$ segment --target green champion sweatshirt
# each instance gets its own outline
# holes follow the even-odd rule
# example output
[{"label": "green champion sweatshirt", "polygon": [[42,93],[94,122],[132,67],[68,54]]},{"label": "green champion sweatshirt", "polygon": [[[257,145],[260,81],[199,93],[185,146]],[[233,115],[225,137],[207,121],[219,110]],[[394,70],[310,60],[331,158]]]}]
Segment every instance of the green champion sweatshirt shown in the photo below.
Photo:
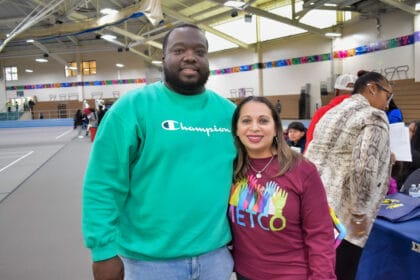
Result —
[{"label": "green champion sweatshirt", "polygon": [[105,115],[98,130],[91,152],[83,184],[83,202],[82,227],[86,246],[91,249],[94,261],[104,260],[117,255],[143,260],[162,260],[194,256],[211,251],[227,244],[231,238],[227,215],[227,208],[233,169],[233,161],[236,155],[231,129],[231,119],[235,105],[228,100],[209,90],[197,95],[187,96],[172,92],[161,81],[130,92],[120,98]]}]

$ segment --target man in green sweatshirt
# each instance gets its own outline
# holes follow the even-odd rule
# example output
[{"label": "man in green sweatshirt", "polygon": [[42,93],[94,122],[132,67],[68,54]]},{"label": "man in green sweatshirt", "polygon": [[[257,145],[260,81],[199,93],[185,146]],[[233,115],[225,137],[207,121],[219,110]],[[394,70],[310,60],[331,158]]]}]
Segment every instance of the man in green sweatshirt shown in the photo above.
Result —
[{"label": "man in green sweatshirt", "polygon": [[163,55],[164,81],[154,83],[132,91],[123,96],[112,106],[103,119],[94,142],[84,180],[82,225],[86,246],[91,249],[93,261],[93,273],[96,280],[104,279],[181,280],[195,279],[206,280],[217,280],[230,279],[234,263],[226,246],[231,239],[227,213],[228,200],[232,176],[232,168],[236,153],[231,132],[231,118],[235,104],[204,87],[210,74],[207,55],[208,43],[204,33],[194,25],[184,24],[169,31],[163,40]]}]

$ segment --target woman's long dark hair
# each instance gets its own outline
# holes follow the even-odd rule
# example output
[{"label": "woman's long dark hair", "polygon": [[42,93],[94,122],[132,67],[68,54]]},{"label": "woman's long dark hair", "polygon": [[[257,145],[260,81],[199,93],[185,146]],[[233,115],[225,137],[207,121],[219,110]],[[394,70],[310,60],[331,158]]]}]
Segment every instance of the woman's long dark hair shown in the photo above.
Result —
[{"label": "woman's long dark hair", "polygon": [[360,70],[358,73],[358,77],[354,85],[354,89],[352,94],[361,93],[362,93],[367,86],[368,83],[372,82],[377,83],[384,82],[388,82],[386,78],[381,74],[373,71],[368,71]]},{"label": "woman's long dark hair", "polygon": [[283,130],[280,118],[274,106],[267,98],[259,96],[249,96],[242,100],[237,107],[232,118],[232,133],[234,137],[238,154],[234,164],[234,180],[238,180],[246,176],[248,169],[248,164],[249,162],[247,152],[245,147],[237,136],[236,136],[238,128],[238,121],[242,107],[249,102],[257,102],[265,104],[270,109],[273,120],[274,120],[276,132],[276,136],[273,142],[272,146],[277,152],[280,169],[276,175],[277,176],[283,175],[293,167],[297,161],[303,158],[301,154],[294,151],[289,147],[284,138],[283,134]]}]

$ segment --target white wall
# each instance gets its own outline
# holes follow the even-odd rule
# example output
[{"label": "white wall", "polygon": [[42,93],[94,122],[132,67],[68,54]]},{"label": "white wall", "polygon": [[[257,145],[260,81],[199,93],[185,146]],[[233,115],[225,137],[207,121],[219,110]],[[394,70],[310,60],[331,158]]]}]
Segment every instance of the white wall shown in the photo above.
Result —
[{"label": "white wall", "polygon": [[[77,57],[76,55],[62,55],[61,57],[66,61],[81,61],[96,60],[97,64],[97,74],[87,76],[79,75],[76,77],[65,78],[64,66],[50,56],[48,63],[39,63],[35,61],[35,57],[31,58],[17,58],[2,61],[4,66],[18,66],[18,81],[7,81],[4,88],[10,86],[27,85],[46,84],[70,82],[84,82],[108,80],[137,79],[145,79],[147,69],[141,57],[132,53],[115,51],[115,53],[92,53],[82,54]],[[65,95],[77,93],[80,101],[86,98],[91,98],[92,93],[102,92],[104,98],[113,96],[113,91],[119,91],[121,95],[128,91],[137,87],[144,86],[144,84],[129,83],[131,84],[117,84],[111,85],[89,86],[63,87],[55,88],[27,89],[23,90],[26,97],[37,96],[38,101],[45,101],[50,100],[50,96],[56,96],[56,100],[60,99],[60,95]],[[15,97],[16,91],[7,91],[7,97]],[[126,66],[120,69],[114,65],[120,62]],[[26,68],[32,69],[34,73],[25,73]],[[4,99],[4,94],[1,95]]]},{"label": "white wall", "polygon": [[[315,110],[316,103],[320,103],[320,82],[333,82],[336,76],[343,73],[351,73],[356,74],[360,69],[380,71],[385,75],[385,69],[404,65],[408,65],[407,77],[404,73],[394,74],[393,79],[413,78],[415,74],[415,65],[414,49],[414,45],[388,49],[342,59],[281,67],[276,67],[264,69],[261,76],[263,91],[262,95],[299,94],[301,87],[308,83],[311,85],[311,112]],[[346,25],[343,30],[344,34],[343,38],[331,40],[317,35],[301,36],[265,45],[262,50],[262,62],[328,53],[332,51],[346,50],[415,33],[413,16],[403,12],[396,12],[380,17],[378,22],[374,19],[365,19]],[[230,97],[229,89],[255,85],[258,90],[258,72],[254,70],[240,73],[211,76],[208,86],[226,97]],[[216,69],[254,63],[258,61],[257,54],[242,50],[224,52],[223,55],[210,56],[211,69]],[[261,94],[256,90],[255,95]]]},{"label": "white wall", "polygon": [[[226,97],[231,97],[231,90],[242,88],[253,89],[253,95],[299,94],[301,87],[308,83],[311,85],[311,111],[315,111],[315,104],[320,102],[320,82],[329,82],[333,84],[336,75],[344,73],[355,73],[360,69],[382,71],[387,68],[402,65],[409,65],[408,78],[415,78],[420,81],[420,43],[384,50],[342,59],[281,67],[276,67],[229,74],[211,75],[208,82],[207,87]],[[210,55],[210,69],[213,70],[257,63],[260,56],[263,63],[277,60],[328,53],[332,51],[345,50],[411,34],[420,30],[420,19],[401,11],[381,16],[378,22],[374,19],[363,19],[344,25],[342,38],[333,40],[317,35],[307,35],[264,44],[261,49],[259,54],[254,50],[242,50],[236,49]],[[72,81],[86,81],[124,79],[142,79],[151,77],[155,80],[162,74],[158,71],[147,68],[140,57],[129,52],[119,52],[113,53],[93,53],[83,54],[78,57],[74,56],[64,57],[67,61],[92,59],[97,61],[98,74],[93,76],[78,77],[69,79],[64,78],[63,66],[55,62],[50,57],[50,61],[47,65],[34,62],[34,58],[26,58],[0,61],[3,66],[15,65],[19,66],[19,81],[12,83],[8,82],[5,86],[50,83]],[[31,96],[35,94],[42,100],[49,100],[49,94],[57,94],[78,91],[80,98],[89,97],[93,91],[103,91],[105,97],[110,96],[112,91],[119,90],[122,94],[126,91],[145,84],[133,84],[123,85],[115,85],[33,90],[25,90],[25,95]],[[28,74],[22,71],[27,67],[33,68],[34,73]],[[6,101],[4,92],[0,92],[0,100],[4,105]],[[127,66],[119,70],[115,66],[117,62]]]},{"label": "white wall", "polygon": [[[390,14],[379,17],[379,23],[375,19],[361,20],[354,24],[345,25],[344,32],[345,36],[341,39],[334,40],[334,50],[344,50],[374,43],[414,33],[413,18],[406,13],[400,12]],[[384,69],[404,65],[409,65],[408,77],[400,77],[403,78],[414,78],[414,61],[413,45],[384,50],[344,59],[338,59],[333,62],[335,66],[342,60],[342,73],[357,73],[357,71],[362,69],[367,70],[374,70],[384,74]]]},{"label": "white wall", "polygon": [[[327,81],[331,76],[331,61],[323,61],[311,63],[266,69],[263,76],[264,82],[264,95],[270,96],[275,95],[298,94],[303,86],[310,83],[311,111],[315,110],[316,103],[320,104],[320,85],[321,81]],[[313,35],[289,39],[279,44],[271,44],[263,49],[264,53],[263,60],[265,62],[291,58],[329,53],[331,52],[332,43],[330,39],[324,37]]]},{"label": "white wall", "polygon": [[[239,88],[253,89],[254,95],[259,95],[258,76],[256,70],[249,71],[229,74],[211,75],[208,80],[207,87],[208,88],[213,90],[225,97],[236,97],[231,95],[231,90],[236,90],[237,92]],[[237,50],[229,50],[222,53],[212,54],[209,56],[210,68],[211,70],[218,69],[229,68],[237,66],[252,64],[258,62],[257,55],[253,50],[245,50],[247,51]]]}]

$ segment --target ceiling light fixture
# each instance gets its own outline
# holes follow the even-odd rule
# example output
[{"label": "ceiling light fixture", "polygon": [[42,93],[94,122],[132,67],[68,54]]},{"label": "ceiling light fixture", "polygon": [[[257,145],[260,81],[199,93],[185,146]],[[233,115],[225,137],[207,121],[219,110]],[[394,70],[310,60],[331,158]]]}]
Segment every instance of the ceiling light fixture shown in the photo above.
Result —
[{"label": "ceiling light fixture", "polygon": [[34,41],[34,39],[29,39],[25,42],[29,43],[33,43]]},{"label": "ceiling light fixture", "polygon": [[114,9],[108,8],[103,8],[105,9],[101,9],[100,12],[101,14],[108,15],[114,15],[118,13],[118,11]]},{"label": "ceiling light fixture", "polygon": [[104,34],[106,35],[102,35],[101,38],[108,41],[112,41],[116,39],[117,37],[114,35],[108,34]]},{"label": "ceiling light fixture", "polygon": [[40,63],[44,63],[48,62],[48,59],[44,58],[37,58],[34,60]]},{"label": "ceiling light fixture", "polygon": [[153,59],[152,64],[159,65],[163,64],[162,63],[162,61],[154,60]]},{"label": "ceiling light fixture", "polygon": [[25,72],[29,73],[33,73],[33,70],[31,69],[25,69]]},{"label": "ceiling light fixture", "polygon": [[420,11],[420,2],[417,2],[415,6],[415,11]]},{"label": "ceiling light fixture", "polygon": [[116,67],[120,68],[124,67],[124,64],[118,63],[117,62]]},{"label": "ceiling light fixture", "polygon": [[330,37],[341,37],[342,35],[341,33],[335,32],[329,32],[325,34],[325,36]]},{"label": "ceiling light fixture", "polygon": [[224,7],[225,6],[232,8],[238,9],[242,9],[244,8],[246,3],[245,3],[241,1],[227,1],[224,3]]}]

